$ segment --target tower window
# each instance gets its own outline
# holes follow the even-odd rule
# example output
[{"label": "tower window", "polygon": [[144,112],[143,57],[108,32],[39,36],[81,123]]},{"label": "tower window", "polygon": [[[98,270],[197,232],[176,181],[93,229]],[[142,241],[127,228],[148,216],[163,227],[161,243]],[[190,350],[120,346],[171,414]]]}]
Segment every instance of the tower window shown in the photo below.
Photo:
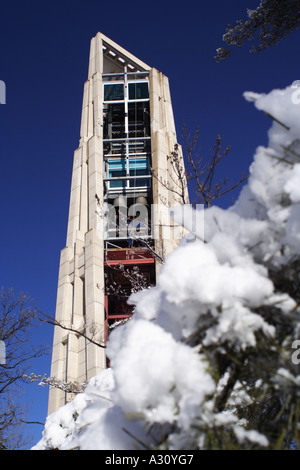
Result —
[{"label": "tower window", "polygon": [[[130,158],[129,163],[129,172],[130,176],[133,176],[150,175],[148,167],[149,163],[149,159],[146,157],[144,158]],[[130,180],[130,187],[145,187],[149,186],[151,180],[147,179],[132,179],[134,180]]]},{"label": "tower window", "polygon": [[119,139],[125,137],[125,112],[124,103],[111,103],[106,105],[104,109],[103,126],[103,139]]},{"label": "tower window", "polygon": [[[124,188],[122,189],[137,187],[150,187],[150,181],[149,174],[150,176],[149,165],[149,157],[138,157],[136,158],[129,158],[127,168],[127,163],[125,158],[108,160],[108,178],[121,178],[118,180],[113,180],[109,182],[109,188],[112,189]],[[138,176],[148,176],[148,178],[134,178]],[[126,176],[130,176],[131,178],[126,179]],[[127,170],[128,167],[129,173]]]},{"label": "tower window", "polygon": [[123,82],[118,84],[109,84],[104,86],[104,101],[109,101],[124,100],[124,86]]},{"label": "tower window", "polygon": [[[110,160],[108,164],[109,164],[108,173],[110,178],[113,177],[126,177],[126,160],[124,159],[117,159],[113,160]],[[113,181],[110,181],[110,188],[125,188],[126,184],[126,180],[117,180]]]},{"label": "tower window", "polygon": [[139,82],[135,83],[129,83],[129,100],[132,100],[145,99],[149,98],[148,83],[146,82]]},{"label": "tower window", "polygon": [[140,101],[136,102],[130,102],[128,105],[128,119],[129,137],[143,137],[150,136],[150,124],[149,105],[148,101]]}]

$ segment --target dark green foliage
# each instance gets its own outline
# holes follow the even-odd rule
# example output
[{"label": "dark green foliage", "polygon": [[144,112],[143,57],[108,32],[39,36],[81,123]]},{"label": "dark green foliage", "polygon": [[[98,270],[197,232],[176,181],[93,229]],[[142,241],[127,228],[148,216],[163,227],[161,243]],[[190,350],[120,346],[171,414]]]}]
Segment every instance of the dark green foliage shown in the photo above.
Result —
[{"label": "dark green foliage", "polygon": [[228,25],[225,33],[223,36],[223,40],[228,47],[222,47],[217,49],[217,55],[215,58],[217,62],[227,58],[235,47],[242,46],[246,40],[252,43],[250,50],[251,53],[257,53],[275,45],[284,38],[300,26],[300,4],[299,0],[262,0],[256,10],[247,10],[248,16],[248,20],[240,20],[236,21],[236,26]]}]

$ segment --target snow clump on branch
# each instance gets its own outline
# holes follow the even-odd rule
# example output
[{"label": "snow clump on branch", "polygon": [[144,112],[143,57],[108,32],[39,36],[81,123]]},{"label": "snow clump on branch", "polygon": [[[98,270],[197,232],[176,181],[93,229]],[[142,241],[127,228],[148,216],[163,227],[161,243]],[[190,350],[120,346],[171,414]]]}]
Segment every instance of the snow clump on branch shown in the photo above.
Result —
[{"label": "snow clump on branch", "polygon": [[[100,373],[90,383],[83,394],[79,394],[73,401],[48,417],[42,438],[34,449],[134,449],[138,448],[189,449],[222,448],[235,444],[244,448],[273,447],[272,437],[278,426],[285,426],[285,418],[293,423],[294,415],[282,405],[288,402],[281,382],[296,377],[296,370],[282,345],[297,338],[299,325],[296,317],[299,291],[292,286],[299,281],[300,225],[300,128],[299,109],[292,101],[292,87],[282,90],[273,90],[270,94],[245,93],[245,99],[254,101],[256,108],[265,112],[273,118],[268,148],[260,146],[256,150],[248,182],[243,188],[237,202],[226,211],[216,207],[205,210],[204,241],[202,226],[193,227],[191,207],[179,206],[173,209],[175,220],[183,223],[193,236],[183,239],[178,247],[166,260],[155,287],[132,295],[129,301],[135,305],[135,315],[131,321],[115,329],[111,334],[107,350],[112,369]],[[258,396],[262,407],[257,415],[263,415],[266,409],[278,409],[269,434],[267,418],[263,424],[245,419],[245,407],[254,405]],[[267,359],[262,368],[258,361]],[[281,383],[277,383],[279,370]]]}]

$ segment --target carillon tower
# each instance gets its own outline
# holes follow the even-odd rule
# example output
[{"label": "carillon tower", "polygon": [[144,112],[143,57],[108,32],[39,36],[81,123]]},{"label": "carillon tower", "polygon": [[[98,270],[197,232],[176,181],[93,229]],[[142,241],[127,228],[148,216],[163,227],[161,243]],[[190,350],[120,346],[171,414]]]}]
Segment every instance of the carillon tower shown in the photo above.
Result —
[{"label": "carillon tower", "polygon": [[[97,373],[108,366],[105,347],[111,329],[132,315],[132,307],[126,303],[132,288],[131,279],[137,276],[147,285],[154,285],[159,268],[158,260],[167,256],[177,244],[180,236],[169,215],[169,207],[182,202],[176,187],[182,185],[176,178],[170,156],[176,145],[179,161],[183,164],[180,147],[177,143],[168,79],[161,73],[147,65],[99,32],[91,41],[88,77],[84,87],[81,126],[79,146],[74,155],[66,246],[61,252],[57,293],[56,320],[62,326],[55,326],[54,333],[51,376],[66,382],[86,382]],[[51,387],[49,395],[49,414],[72,399],[73,395]]]}]

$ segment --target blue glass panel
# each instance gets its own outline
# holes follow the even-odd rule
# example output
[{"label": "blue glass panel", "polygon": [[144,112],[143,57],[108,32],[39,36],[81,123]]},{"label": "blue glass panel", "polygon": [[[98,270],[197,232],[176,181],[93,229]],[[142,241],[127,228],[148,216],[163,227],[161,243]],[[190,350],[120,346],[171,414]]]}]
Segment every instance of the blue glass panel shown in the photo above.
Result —
[{"label": "blue glass panel", "polygon": [[[125,159],[118,159],[114,160],[110,160],[108,163],[108,175],[110,178],[113,177],[125,177],[126,175],[126,163]],[[125,180],[121,180],[119,181],[110,181],[110,188],[123,188],[127,185]]]},{"label": "blue glass panel", "polygon": [[104,101],[124,100],[124,87],[123,83],[119,84],[113,84],[105,85],[104,88]]},{"label": "blue glass panel", "polygon": [[144,82],[140,83],[130,83],[129,86],[129,98],[130,100],[135,99],[144,99],[149,98],[148,83]]},{"label": "blue glass panel", "polygon": [[130,170],[139,169],[144,169],[148,174],[148,163],[149,165],[148,158],[146,157],[144,158],[130,158],[129,162],[129,166]]}]

